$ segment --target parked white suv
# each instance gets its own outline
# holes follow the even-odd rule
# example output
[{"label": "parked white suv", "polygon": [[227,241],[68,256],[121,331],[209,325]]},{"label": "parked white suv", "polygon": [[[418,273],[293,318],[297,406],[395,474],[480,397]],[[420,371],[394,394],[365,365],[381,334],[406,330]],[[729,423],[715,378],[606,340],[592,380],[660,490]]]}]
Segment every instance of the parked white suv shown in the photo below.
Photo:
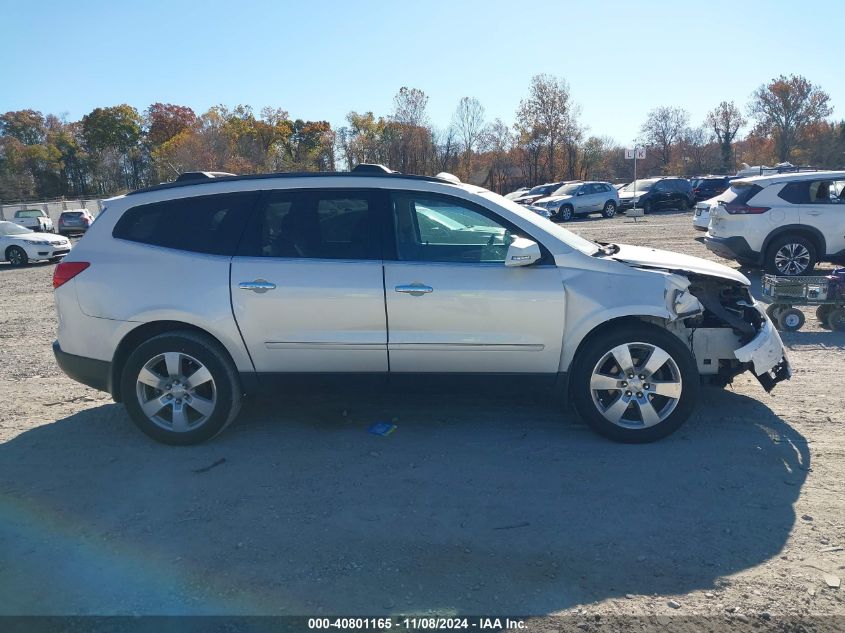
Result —
[{"label": "parked white suv", "polygon": [[837,261],[845,257],[845,171],[815,171],[747,178],[733,181],[729,189],[710,201],[710,219],[705,245],[716,254],[749,265],[762,266],[767,273],[791,276],[809,274],[819,261]]},{"label": "parked white suv", "polygon": [[425,379],[444,378],[452,387],[469,377],[491,386],[520,377],[546,381],[551,389],[570,396],[578,412],[596,431],[625,442],[651,441],[671,433],[690,415],[698,395],[700,374],[727,383],[738,373],[751,369],[767,391],[791,374],[778,333],[750,294],[748,279],[733,269],[696,258],[647,248],[590,242],[492,192],[445,177],[407,176],[368,164],[349,173],[243,176],[160,185],[111,199],[87,235],[55,271],[54,284],[59,323],[55,353],[60,367],[74,379],[112,394],[145,433],[168,444],[193,444],[214,436],[235,418],[244,394],[314,380],[414,376],[422,393]]}]

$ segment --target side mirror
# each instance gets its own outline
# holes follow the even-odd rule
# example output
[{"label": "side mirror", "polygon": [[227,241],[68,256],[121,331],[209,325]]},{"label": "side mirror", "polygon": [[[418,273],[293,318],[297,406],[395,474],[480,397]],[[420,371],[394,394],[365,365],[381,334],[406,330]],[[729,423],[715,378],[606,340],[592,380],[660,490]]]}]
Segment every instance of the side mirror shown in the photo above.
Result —
[{"label": "side mirror", "polygon": [[510,244],[507,251],[505,261],[505,266],[527,266],[532,264],[541,259],[542,255],[539,245],[535,242],[526,238],[516,237]]}]

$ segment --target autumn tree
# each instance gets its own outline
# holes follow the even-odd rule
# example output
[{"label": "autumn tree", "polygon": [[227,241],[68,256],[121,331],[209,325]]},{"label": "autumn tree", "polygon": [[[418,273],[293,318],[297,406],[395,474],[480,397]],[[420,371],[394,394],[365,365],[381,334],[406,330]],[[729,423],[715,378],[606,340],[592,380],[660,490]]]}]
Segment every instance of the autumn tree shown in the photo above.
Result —
[{"label": "autumn tree", "polygon": [[788,75],[781,75],[765,85],[760,86],[753,94],[748,107],[749,113],[756,121],[761,131],[772,135],[775,143],[778,158],[782,161],[789,161],[793,151],[802,140],[808,127],[828,117],[833,111],[829,104],[830,98],[822,89],[802,76]]},{"label": "autumn tree", "polygon": [[[541,73],[532,78],[528,97],[520,102],[517,112],[517,120],[516,127],[520,138],[530,145],[543,145],[547,155],[548,177],[554,179],[558,174],[557,153],[561,142],[568,134],[571,136],[574,120],[569,85],[564,79]],[[536,171],[537,155],[529,149],[527,150],[536,167],[531,171]]]},{"label": "autumn tree", "polygon": [[153,147],[159,146],[172,138],[177,134],[193,125],[198,117],[190,107],[172,104],[156,103],[147,108],[145,112],[146,134],[146,140]]},{"label": "autumn tree", "polygon": [[137,188],[140,184],[140,175],[143,159],[139,144],[142,134],[142,118],[136,109],[126,104],[103,108],[97,108],[82,118],[82,134],[88,150],[97,157],[94,169],[99,191],[104,194],[120,187]]},{"label": "autumn tree", "polygon": [[708,113],[706,120],[706,124],[714,133],[718,142],[721,154],[721,170],[726,173],[733,171],[735,167],[732,144],[738,132],[747,122],[733,101],[722,101],[718,106]]},{"label": "autumn tree", "polygon": [[658,152],[659,161],[664,171],[671,161],[673,148],[687,126],[689,115],[683,108],[661,106],[650,111],[641,129],[641,133],[644,141]]}]

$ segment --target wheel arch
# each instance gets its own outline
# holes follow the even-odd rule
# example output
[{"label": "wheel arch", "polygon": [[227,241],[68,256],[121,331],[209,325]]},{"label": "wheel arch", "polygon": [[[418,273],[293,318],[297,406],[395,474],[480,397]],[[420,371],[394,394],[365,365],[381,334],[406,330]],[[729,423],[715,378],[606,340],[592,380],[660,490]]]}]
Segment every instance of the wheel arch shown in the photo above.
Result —
[{"label": "wheel arch", "polygon": [[812,226],[804,224],[790,224],[778,227],[769,233],[762,246],[761,253],[765,259],[771,243],[777,239],[786,235],[797,235],[812,240],[813,243],[817,250],[817,256],[820,260],[826,256],[826,241],[821,231]]},{"label": "wheel arch", "polygon": [[116,348],[111,365],[111,377],[112,395],[115,402],[122,402],[121,385],[121,376],[126,363],[133,350],[146,340],[165,333],[179,331],[186,331],[207,336],[219,345],[234,367],[236,366],[230,352],[218,337],[195,325],[175,320],[163,320],[142,323],[125,334]]}]

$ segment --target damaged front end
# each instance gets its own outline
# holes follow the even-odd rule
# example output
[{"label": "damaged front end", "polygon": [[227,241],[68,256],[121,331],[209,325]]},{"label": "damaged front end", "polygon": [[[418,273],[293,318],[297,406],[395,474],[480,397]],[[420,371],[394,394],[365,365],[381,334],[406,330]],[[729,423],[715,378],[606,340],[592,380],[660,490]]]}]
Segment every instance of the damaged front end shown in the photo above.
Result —
[{"label": "damaged front end", "polygon": [[[689,333],[689,338],[693,352],[697,357],[702,349],[707,353],[711,371],[705,372],[714,374],[727,385],[735,375],[750,369],[766,391],[771,391],[778,382],[789,379],[792,373],[780,336],[763,310],[751,294],[748,286],[732,280],[696,274],[688,274],[689,285],[680,295],[677,289],[673,295],[675,302],[674,310]],[[695,343],[697,333],[707,336],[713,340]],[[691,298],[695,298],[700,305],[697,309]],[[727,336],[726,328],[733,334]]]}]

